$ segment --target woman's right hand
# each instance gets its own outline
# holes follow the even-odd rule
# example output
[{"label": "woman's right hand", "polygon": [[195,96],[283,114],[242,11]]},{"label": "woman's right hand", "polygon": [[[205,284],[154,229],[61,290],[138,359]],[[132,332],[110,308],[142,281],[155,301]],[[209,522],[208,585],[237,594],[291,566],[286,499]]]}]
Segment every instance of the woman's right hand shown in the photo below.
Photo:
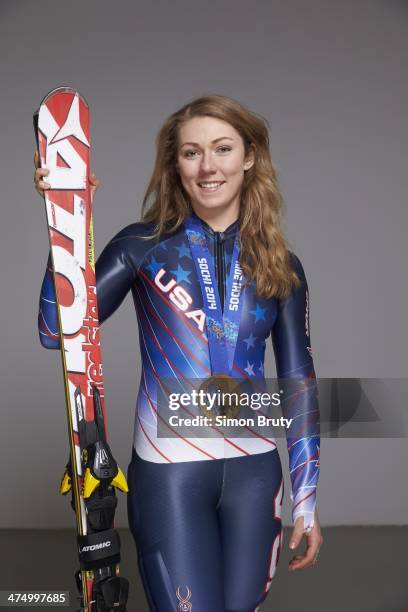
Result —
[{"label": "woman's right hand", "polygon": [[[36,191],[44,198],[44,191],[45,191],[51,188],[50,184],[44,180],[49,173],[49,169],[40,167],[40,160],[39,156],[38,151],[35,151],[34,158],[35,171],[34,178],[34,182]],[[91,173],[90,176],[89,181],[91,193],[91,199],[93,200],[94,195],[96,191],[100,185],[100,181],[96,177],[94,173]]]},{"label": "woman's right hand", "polygon": [[40,168],[40,160],[39,155],[36,149],[34,156],[34,164],[36,168],[34,176],[34,182],[36,191],[44,198],[44,190],[50,189],[50,184],[42,179],[49,174],[49,170],[45,168]]}]

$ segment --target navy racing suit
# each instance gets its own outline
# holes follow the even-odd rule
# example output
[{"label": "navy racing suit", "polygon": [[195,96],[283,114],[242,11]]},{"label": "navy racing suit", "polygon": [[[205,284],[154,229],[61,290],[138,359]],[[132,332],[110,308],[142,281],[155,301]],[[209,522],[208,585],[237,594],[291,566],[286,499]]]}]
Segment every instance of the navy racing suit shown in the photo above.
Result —
[{"label": "navy racing suit", "polygon": [[[128,498],[129,524],[136,541],[140,571],[151,610],[158,612],[184,611],[203,612],[252,612],[265,598],[274,575],[282,542],[281,519],[283,488],[281,466],[274,438],[249,431],[242,437],[186,437],[182,435],[158,436],[157,382],[168,377],[205,378],[212,374],[206,333],[197,326],[197,314],[203,307],[203,299],[184,225],[155,239],[144,240],[154,232],[152,223],[135,223],[120,231],[107,245],[96,263],[96,276],[99,316],[101,323],[111,316],[131,290],[138,321],[142,371],[136,409],[133,455],[128,474],[130,492]],[[315,377],[310,345],[308,288],[302,266],[298,258],[291,252],[291,262],[301,282],[286,299],[266,298],[257,295],[254,282],[245,288],[233,368],[236,375],[249,380],[264,378],[264,357],[267,338],[271,335],[278,379],[299,381],[306,388]],[[306,530],[313,525],[319,467],[319,412],[315,393],[303,393],[301,398],[282,405],[283,412],[293,423],[287,434],[294,520],[302,515]],[[238,220],[221,233],[201,220],[214,264],[220,300],[223,306],[235,237],[240,228]],[[58,321],[52,272],[48,266],[43,283],[40,300],[39,331],[42,344],[48,348],[59,347]]]}]

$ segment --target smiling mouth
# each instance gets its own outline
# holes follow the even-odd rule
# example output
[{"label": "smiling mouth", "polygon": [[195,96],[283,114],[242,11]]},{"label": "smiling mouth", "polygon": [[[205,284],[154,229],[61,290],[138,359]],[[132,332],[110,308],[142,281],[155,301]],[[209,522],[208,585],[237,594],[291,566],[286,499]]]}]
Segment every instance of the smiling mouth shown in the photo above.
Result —
[{"label": "smiling mouth", "polygon": [[200,188],[200,189],[206,192],[214,192],[218,190],[225,182],[226,181],[204,181],[197,183]]}]

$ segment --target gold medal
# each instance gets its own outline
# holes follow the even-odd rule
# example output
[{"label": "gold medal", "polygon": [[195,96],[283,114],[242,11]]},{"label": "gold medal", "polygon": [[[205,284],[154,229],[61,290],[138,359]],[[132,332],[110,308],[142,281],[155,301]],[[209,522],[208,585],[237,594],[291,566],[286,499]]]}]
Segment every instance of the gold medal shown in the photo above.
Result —
[{"label": "gold medal", "polygon": [[[239,414],[240,408],[239,402],[240,390],[240,385],[238,380],[226,374],[218,374],[210,377],[202,382],[199,389],[199,404],[201,413],[205,416],[210,416],[213,409],[217,415],[229,418],[234,418]],[[208,394],[212,396],[216,396],[215,402],[210,404],[206,398],[202,398],[202,394]]]}]

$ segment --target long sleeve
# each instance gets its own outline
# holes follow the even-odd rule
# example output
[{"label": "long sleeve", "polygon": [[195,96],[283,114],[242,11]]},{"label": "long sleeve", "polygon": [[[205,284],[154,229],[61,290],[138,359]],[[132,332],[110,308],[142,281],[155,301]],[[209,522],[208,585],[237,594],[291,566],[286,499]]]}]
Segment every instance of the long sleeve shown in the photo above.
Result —
[{"label": "long sleeve", "polygon": [[[98,302],[99,319],[102,324],[120,305],[131,287],[136,275],[136,265],[127,254],[127,249],[129,238],[129,226],[117,234],[107,245],[100,256],[96,264],[96,282]],[[49,257],[40,295],[38,326],[41,344],[45,347],[54,349],[59,348],[59,338],[58,319],[55,292],[51,266]]]},{"label": "long sleeve", "polygon": [[55,290],[52,273],[51,262],[51,255],[49,255],[40,294],[38,318],[38,328],[40,340],[42,345],[47,348],[59,348],[59,332]]},{"label": "long sleeve", "polygon": [[309,321],[309,298],[307,284],[302,265],[296,256],[292,254],[293,267],[302,283],[294,290],[288,298],[279,301],[277,318],[272,329],[272,339],[276,362],[277,375],[284,392],[282,403],[283,416],[292,421],[286,432],[290,474],[292,487],[292,513],[293,523],[300,516],[304,516],[304,530],[309,531],[313,526],[316,501],[316,490],[319,473],[320,439],[319,411],[318,406],[316,380],[311,352]]}]

